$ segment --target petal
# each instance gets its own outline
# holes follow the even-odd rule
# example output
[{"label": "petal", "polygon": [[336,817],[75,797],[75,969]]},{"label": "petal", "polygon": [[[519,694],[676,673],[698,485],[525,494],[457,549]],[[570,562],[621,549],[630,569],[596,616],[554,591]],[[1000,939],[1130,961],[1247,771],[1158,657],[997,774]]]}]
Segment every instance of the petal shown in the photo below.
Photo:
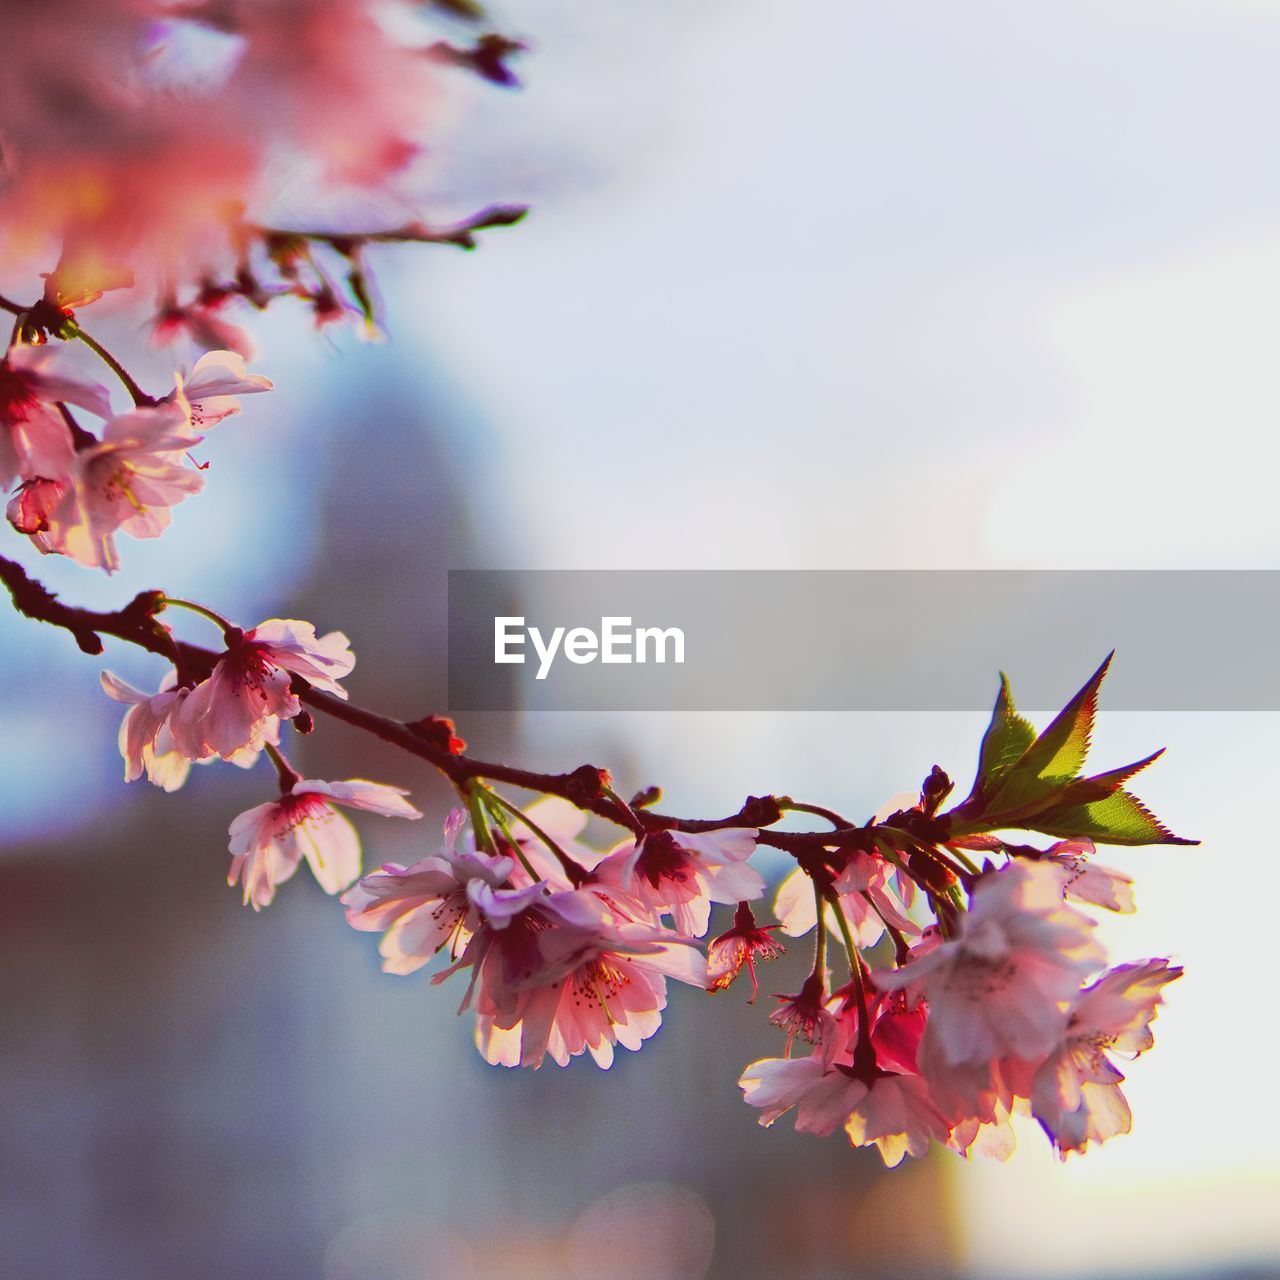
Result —
[{"label": "petal", "polygon": [[419,819],[424,815],[403,798],[410,793],[405,789],[360,779],[354,779],[332,783],[316,780],[304,779],[292,788],[295,795],[307,792],[326,795],[336,803],[352,808],[382,815],[413,819]]}]

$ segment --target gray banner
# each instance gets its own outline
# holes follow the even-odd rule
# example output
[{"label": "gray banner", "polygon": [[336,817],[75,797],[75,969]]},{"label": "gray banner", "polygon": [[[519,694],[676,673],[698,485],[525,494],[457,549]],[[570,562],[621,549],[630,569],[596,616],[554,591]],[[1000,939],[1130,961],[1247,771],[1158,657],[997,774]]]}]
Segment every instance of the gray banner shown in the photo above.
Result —
[{"label": "gray banner", "polygon": [[1008,672],[1020,707],[1056,709],[1112,648],[1118,651],[1104,697],[1109,710],[1279,710],[1280,682],[1275,656],[1280,619],[1280,571],[466,571],[449,573],[449,703],[454,711],[529,709],[583,711],[978,710],[992,704],[999,670]]}]

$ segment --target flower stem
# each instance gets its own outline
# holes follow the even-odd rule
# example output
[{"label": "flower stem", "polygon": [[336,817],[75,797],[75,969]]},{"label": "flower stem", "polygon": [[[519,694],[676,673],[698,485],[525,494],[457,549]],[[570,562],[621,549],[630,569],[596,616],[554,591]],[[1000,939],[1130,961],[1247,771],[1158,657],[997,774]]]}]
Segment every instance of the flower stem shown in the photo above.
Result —
[{"label": "flower stem", "polygon": [[155,405],[155,399],[146,394],[119,361],[99,342],[77,325],[73,324],[71,331],[73,336],[83,342],[104,361],[128,391],[136,406],[143,407]]},{"label": "flower stem", "polygon": [[281,792],[286,795],[291,793],[295,785],[302,780],[301,775],[293,769],[278,748],[269,742],[265,742],[264,748],[275,767],[279,778]]},{"label": "flower stem", "polygon": [[[503,835],[515,856],[535,884],[544,879],[533,866],[512,831],[502,810],[494,804],[495,794],[488,788],[476,782],[470,790],[478,799],[481,805],[487,807],[490,815],[499,827]],[[497,852],[495,845],[491,851],[495,856]]]},{"label": "flower stem", "polygon": [[856,976],[860,966],[859,953],[853,941],[847,920],[839,901],[839,896],[833,893],[828,901],[833,911],[849,960],[851,970]]},{"label": "flower stem", "polygon": [[481,850],[490,856],[497,856],[497,851],[489,828],[484,805],[478,784],[473,784],[466,787],[464,792],[468,811],[470,816],[477,845]]},{"label": "flower stem", "polygon": [[952,845],[946,845],[948,852],[976,879],[980,877],[981,871],[971,858],[962,850]]},{"label": "flower stem", "polygon": [[813,884],[817,917],[815,952],[813,975],[825,987],[826,978],[825,969],[826,936],[827,930],[825,912],[825,902],[816,881]]},{"label": "flower stem", "polygon": [[648,828],[622,796],[609,785],[602,785],[602,793],[615,803],[623,812],[626,818],[625,824],[640,838],[647,834]]},{"label": "flower stem", "polygon": [[492,789],[485,789],[484,798],[490,803],[490,807],[499,806],[527,827],[557,859],[569,880],[576,887],[582,884],[587,878],[587,871],[562,848],[559,844],[534,822],[516,805]]},{"label": "flower stem", "polygon": [[185,609],[204,617],[219,627],[229,642],[233,633],[239,633],[240,629],[236,627],[221,615],[206,607],[184,599],[166,596],[162,597],[162,607],[177,607]]},{"label": "flower stem", "polygon": [[853,942],[848,924],[837,896],[833,895],[832,905],[848,956],[858,1011],[858,1037],[853,1053],[853,1065],[855,1072],[869,1085],[877,1074],[878,1066],[877,1057],[871,1039],[866,990],[864,965],[860,954]]},{"label": "flower stem", "polygon": [[858,1037],[853,1053],[853,1066],[858,1075],[869,1085],[878,1073],[878,1059],[872,1042],[863,963],[856,950],[851,953],[852,974],[858,1010]]},{"label": "flower stem", "polygon": [[791,811],[805,813],[822,818],[838,830],[851,828],[857,825],[831,809],[822,806],[798,802],[788,796],[779,796],[777,800],[778,807],[784,811]]}]

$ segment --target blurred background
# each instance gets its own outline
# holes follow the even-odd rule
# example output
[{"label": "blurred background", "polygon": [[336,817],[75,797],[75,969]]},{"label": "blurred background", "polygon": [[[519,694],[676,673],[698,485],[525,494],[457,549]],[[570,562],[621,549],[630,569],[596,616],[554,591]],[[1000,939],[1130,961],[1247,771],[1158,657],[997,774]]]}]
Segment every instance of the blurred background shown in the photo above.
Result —
[{"label": "blurred background", "polygon": [[[325,341],[300,316],[270,313],[256,329],[274,391],[216,429],[206,493],[178,509],[170,538],[127,545],[115,580],[6,546],[73,602],[109,607],[150,586],[211,603],[243,622],[292,615],[349,631],[360,662],[348,684],[356,702],[407,717],[443,709],[445,572],[451,568],[1280,567],[1275,481],[1280,454],[1280,175],[1270,157],[1280,97],[1280,4],[1266,0],[842,3],[531,1],[498,18],[533,44],[519,95],[463,90],[434,174],[442,201],[530,200],[534,216],[470,254],[389,250],[380,271],[391,342]],[[1092,758],[1104,767],[1168,745],[1141,795],[1200,846],[1107,854],[1138,878],[1139,915],[1104,925],[1116,959],[1173,954],[1187,969],[1156,1024],[1157,1049],[1129,1074],[1134,1133],[1062,1165],[1031,1129],[1008,1165],[967,1164],[944,1154],[885,1175],[875,1154],[756,1125],[734,1086],[742,1065],[779,1047],[738,988],[712,1001],[680,990],[656,1039],[603,1074],[586,1061],[524,1074],[486,1067],[454,1013],[461,988],[380,975],[375,948],[303,874],[257,916],[226,885],[225,823],[272,792],[270,771],[198,770],[177,797],[120,782],[115,708],[67,636],[0,613],[0,1276],[108,1280],[491,1280],[732,1280],[902,1276],[1280,1276],[1280,1134],[1273,1099],[1271,831],[1260,812],[1276,790],[1274,716],[1104,712]],[[748,793],[787,792],[866,814],[939,763],[967,784],[982,715],[471,716],[460,730],[479,752],[551,769],[608,761],[627,788],[660,781],[674,812],[727,813]],[[312,777],[368,776],[412,787],[429,818],[413,827],[361,822],[368,863],[421,857],[448,800],[433,776],[341,726],[325,724],[301,752]],[[763,977],[765,992],[794,990],[806,962],[803,943]],[[141,683],[160,674],[146,655],[109,650],[110,668]],[[1062,691],[1075,689],[1102,655],[1082,652]]]}]

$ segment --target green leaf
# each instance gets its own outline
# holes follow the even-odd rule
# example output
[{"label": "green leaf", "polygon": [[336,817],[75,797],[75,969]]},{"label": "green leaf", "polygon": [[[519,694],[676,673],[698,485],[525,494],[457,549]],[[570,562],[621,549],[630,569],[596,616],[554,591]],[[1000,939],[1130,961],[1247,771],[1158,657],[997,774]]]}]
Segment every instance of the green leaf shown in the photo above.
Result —
[{"label": "green leaf", "polygon": [[994,709],[981,746],[978,768],[969,799],[991,793],[1013,765],[1020,759],[1036,738],[1034,726],[1017,712],[1014,706],[1007,676],[1002,672],[1000,676],[1000,687]]},{"label": "green leaf", "polygon": [[1025,828],[1061,838],[1089,838],[1105,843],[1120,845],[1168,844],[1193,845],[1199,842],[1176,837],[1140,800],[1121,788],[1103,799],[1089,803],[1057,805],[1027,820]]},{"label": "green leaf", "polygon": [[1043,800],[1077,777],[1086,759],[1097,708],[1098,691],[1114,655],[1110,653],[1098,669],[1051,723],[1034,741],[1008,771],[1003,784],[991,800],[989,812],[1013,812]]},{"label": "green leaf", "polygon": [[1134,763],[1088,777],[1079,776],[1089,749],[1100,687],[1114,655],[1110,655],[1042,734],[1036,735],[1033,728],[1014,708],[1007,679],[1003,675],[994,711],[982,743],[977,776],[968,799],[940,818],[948,835],[963,840],[1007,829],[1020,829],[1062,837],[1086,837],[1112,844],[1196,844],[1173,835],[1142,803],[1124,789],[1124,784],[1164,753],[1160,751]]},{"label": "green leaf", "polygon": [[1116,792],[1128,781],[1165,753],[1162,748],[1138,762],[1086,778],[1078,778],[1070,782],[1055,799],[1055,804],[1084,804],[1100,800]]}]

